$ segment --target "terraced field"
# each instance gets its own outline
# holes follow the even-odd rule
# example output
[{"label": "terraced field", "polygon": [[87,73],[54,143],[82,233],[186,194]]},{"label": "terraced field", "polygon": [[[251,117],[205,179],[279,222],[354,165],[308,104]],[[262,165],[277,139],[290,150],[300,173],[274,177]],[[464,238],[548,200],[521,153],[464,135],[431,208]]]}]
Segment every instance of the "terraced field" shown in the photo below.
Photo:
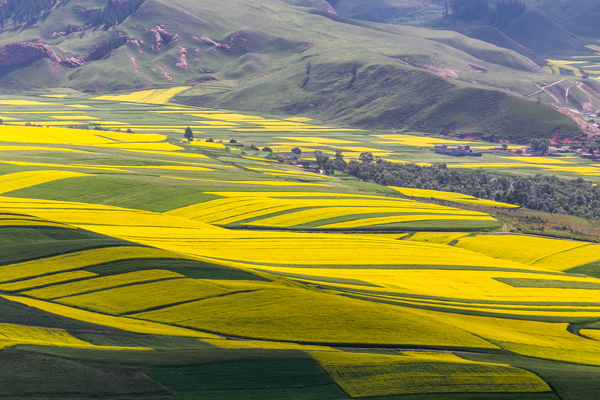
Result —
[{"label": "terraced field", "polygon": [[[418,149],[439,139],[323,127],[313,120],[278,118],[161,104],[171,92],[147,92],[109,99],[35,97],[0,104],[0,198],[0,359],[6,365],[40,365],[39,373],[18,378],[7,368],[0,368],[0,379],[26,380],[41,398],[91,398],[90,392],[76,394],[70,386],[51,385],[74,375],[82,387],[98,388],[97,381],[115,382],[106,398],[313,399],[388,398],[443,399],[592,399],[600,368],[599,326],[600,280],[595,263],[600,259],[599,244],[513,234],[493,213],[516,206],[419,188],[379,186],[341,176],[322,175],[277,161],[272,153],[251,148],[251,144],[289,151],[291,146],[334,152],[339,149],[358,158],[363,151],[406,162],[425,153],[435,163],[435,156]],[[544,168],[597,170],[578,161],[534,163],[487,155],[481,159],[452,165],[525,165],[534,173]],[[90,124],[92,129],[25,126],[26,122],[64,121]],[[31,398],[22,385],[0,389],[0,398]],[[214,140],[185,142],[181,133],[189,123],[197,138]]]}]

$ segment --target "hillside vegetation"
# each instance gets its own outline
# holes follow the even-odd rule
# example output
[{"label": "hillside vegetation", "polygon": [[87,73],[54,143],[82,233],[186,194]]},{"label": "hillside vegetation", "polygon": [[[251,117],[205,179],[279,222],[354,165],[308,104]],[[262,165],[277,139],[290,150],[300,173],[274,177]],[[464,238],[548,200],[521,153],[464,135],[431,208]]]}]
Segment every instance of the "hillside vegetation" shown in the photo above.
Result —
[{"label": "hillside vegetation", "polygon": [[552,98],[526,98],[521,95],[536,92],[551,79],[536,63],[524,56],[453,32],[358,22],[337,16],[331,8],[319,2],[287,2],[263,0],[257,3],[237,2],[235,6],[212,0],[200,3],[188,0],[153,0],[112,3],[96,0],[74,0],[64,3],[58,3],[33,22],[5,29],[0,37],[0,85],[5,91],[49,87],[69,87],[80,91],[97,92],[178,85],[194,86],[173,100],[185,104],[273,113],[303,115],[344,125],[382,129],[409,129],[439,134],[449,125],[453,134],[480,133],[491,139],[527,140],[533,136],[558,137],[567,140],[581,140],[581,128],[568,116],[545,106],[546,102],[563,107]]}]

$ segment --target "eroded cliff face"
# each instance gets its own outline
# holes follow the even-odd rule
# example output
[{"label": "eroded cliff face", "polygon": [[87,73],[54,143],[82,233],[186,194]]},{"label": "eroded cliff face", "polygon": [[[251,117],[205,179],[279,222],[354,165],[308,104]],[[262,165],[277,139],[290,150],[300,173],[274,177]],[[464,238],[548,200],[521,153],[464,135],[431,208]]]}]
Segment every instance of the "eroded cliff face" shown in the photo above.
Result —
[{"label": "eroded cliff face", "polygon": [[104,42],[96,45],[89,53],[75,57],[62,58],[49,46],[45,44],[30,42],[20,42],[8,44],[0,47],[0,66],[9,66],[23,63],[35,58],[43,58],[60,65],[70,68],[76,68],[88,62],[101,59],[115,49],[129,42],[128,37],[118,37],[113,40]]},{"label": "eroded cliff face", "polygon": [[57,63],[62,63],[61,59],[50,46],[38,43],[22,42],[13,43],[0,47],[0,66],[8,66],[25,62],[37,57],[45,58]]}]

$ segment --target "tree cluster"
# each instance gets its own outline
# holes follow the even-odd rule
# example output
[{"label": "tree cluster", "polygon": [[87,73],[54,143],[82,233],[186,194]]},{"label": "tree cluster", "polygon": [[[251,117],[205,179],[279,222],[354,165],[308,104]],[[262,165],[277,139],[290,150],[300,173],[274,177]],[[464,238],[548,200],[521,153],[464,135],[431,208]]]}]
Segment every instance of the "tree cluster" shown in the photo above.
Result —
[{"label": "tree cluster", "polygon": [[94,26],[102,26],[106,29],[121,23],[130,16],[137,11],[137,10],[146,0],[131,0],[124,2],[108,0],[106,6],[102,9],[94,9],[90,14],[89,23]]},{"label": "tree cluster", "polygon": [[456,20],[469,22],[479,20],[487,16],[489,11],[489,0],[451,0],[445,4],[444,18],[451,17]]},{"label": "tree cluster", "polygon": [[490,10],[489,0],[451,0],[445,3],[443,14],[444,18],[451,18],[454,20],[469,22],[487,19],[487,24],[497,26],[503,28],[507,26],[526,11],[526,5],[518,0],[506,0],[498,1],[494,10]]},{"label": "tree cluster", "polygon": [[504,1],[499,1],[496,6],[495,12],[489,14],[489,22],[491,25],[495,25],[501,28],[503,28],[507,26],[518,17],[525,13],[526,9],[526,5],[518,0],[508,0]]},{"label": "tree cluster", "polygon": [[546,152],[548,152],[551,142],[547,139],[541,139],[533,138],[530,144],[531,149],[545,153]]},{"label": "tree cluster", "polygon": [[342,171],[361,180],[383,185],[434,190],[466,194],[480,198],[524,206],[530,209],[551,213],[567,214],[592,219],[600,218],[600,186],[596,186],[580,178],[569,180],[547,175],[539,175],[526,177],[495,174],[481,169],[461,170],[447,168],[445,164],[436,164],[432,166],[421,166],[409,163],[401,164],[384,161],[378,158],[374,160],[366,154],[361,161],[344,162],[342,153],[338,152],[335,163],[331,164],[335,170]]},{"label": "tree cluster", "polygon": [[50,12],[52,8],[58,4],[67,2],[68,0],[14,0],[12,1],[8,1],[1,5],[0,6],[0,25],[4,28],[6,22],[10,19],[17,25],[29,23],[34,23],[41,17]]}]

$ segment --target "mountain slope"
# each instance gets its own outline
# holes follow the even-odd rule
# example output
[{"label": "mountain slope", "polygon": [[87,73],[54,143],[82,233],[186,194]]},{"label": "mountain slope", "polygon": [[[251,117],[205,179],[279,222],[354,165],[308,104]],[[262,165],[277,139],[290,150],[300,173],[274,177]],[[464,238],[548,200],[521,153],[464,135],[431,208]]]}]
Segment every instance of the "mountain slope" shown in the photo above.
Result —
[{"label": "mountain slope", "polygon": [[[200,3],[188,0],[147,0],[135,9],[138,2],[133,0],[127,19],[105,30],[107,25],[93,25],[89,16],[93,10],[109,10],[108,3],[100,0],[74,0],[54,7],[49,14],[26,27],[3,31],[0,38],[0,87],[8,91],[61,86],[83,91],[104,92],[176,85],[197,85],[194,89],[184,93],[177,100],[189,104],[213,105],[262,112],[307,113],[316,118],[380,129],[416,129],[436,132],[456,122],[455,133],[482,133],[486,137],[527,140],[534,132],[545,137],[557,132],[564,138],[581,138],[580,129],[569,117],[545,107],[529,115],[526,130],[510,110],[533,110],[536,103],[520,96],[537,91],[549,78],[533,61],[519,54],[451,32],[389,25],[362,23],[342,18],[328,11],[298,7],[275,0],[248,1],[236,0],[234,4],[211,0]],[[484,102],[486,111],[478,110],[480,95],[487,99],[490,95],[496,100]],[[455,110],[461,110],[461,117],[454,117]],[[315,107],[315,101],[328,107]]]}]

